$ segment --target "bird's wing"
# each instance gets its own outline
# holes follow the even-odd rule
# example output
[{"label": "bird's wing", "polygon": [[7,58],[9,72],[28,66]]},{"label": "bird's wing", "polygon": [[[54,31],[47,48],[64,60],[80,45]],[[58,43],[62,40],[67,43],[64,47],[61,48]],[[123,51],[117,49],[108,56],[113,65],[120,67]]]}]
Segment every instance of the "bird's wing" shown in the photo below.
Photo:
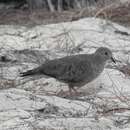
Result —
[{"label": "bird's wing", "polygon": [[[80,62],[75,62],[77,63],[72,64],[74,63],[65,66],[65,70],[63,74],[63,76],[62,74],[60,78],[59,76],[59,79],[67,82],[73,82],[71,83],[76,82],[74,83],[79,82],[85,81],[83,80],[87,78],[88,78],[87,75],[88,75],[89,76],[89,75],[91,72],[91,68],[88,67],[89,65],[88,61],[87,63],[82,62],[78,63]],[[86,76],[86,72],[87,74]]]},{"label": "bird's wing", "polygon": [[41,73],[51,77],[57,78],[57,79],[62,75],[63,75],[66,64],[66,62],[64,62],[60,59],[61,60],[57,59],[56,60],[52,60],[47,62],[41,66],[40,65],[39,69],[41,72]]},{"label": "bird's wing", "polygon": [[42,74],[52,77],[56,78],[60,76],[62,73],[65,65],[63,61],[62,63],[62,60],[56,59],[55,60],[51,60],[46,62],[38,67],[31,70],[29,70],[25,72],[20,73],[20,76],[24,77],[25,76],[38,75]]},{"label": "bird's wing", "polygon": [[[26,72],[22,73],[22,76],[35,75],[43,74],[48,76],[53,77],[59,80],[66,82],[83,82],[81,81],[85,79],[83,78],[90,78],[88,77],[91,73],[92,75],[91,63],[88,56],[88,58],[87,58],[83,56],[85,55],[82,55],[78,56],[71,56],[67,57],[69,56],[60,59],[56,59],[54,60],[48,61],[42,65],[32,70],[30,70]],[[87,72],[87,76],[86,74]]]},{"label": "bird's wing", "polygon": [[87,72],[89,76],[89,74],[91,70],[90,66],[90,62],[79,59],[78,60],[76,56],[76,60],[75,57],[71,57],[73,58],[66,58],[58,60],[51,61],[43,65],[45,67],[40,67],[43,68],[43,73],[47,75],[55,78],[59,80],[61,80],[65,82],[78,82],[82,80],[84,79],[82,78],[85,78],[86,71]]}]

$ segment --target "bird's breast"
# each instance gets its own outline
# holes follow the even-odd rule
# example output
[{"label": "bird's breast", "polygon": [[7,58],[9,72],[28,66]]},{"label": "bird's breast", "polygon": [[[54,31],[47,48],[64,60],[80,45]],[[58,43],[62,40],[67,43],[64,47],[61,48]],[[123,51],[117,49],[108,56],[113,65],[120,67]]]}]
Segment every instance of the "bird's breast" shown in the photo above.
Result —
[{"label": "bird's breast", "polygon": [[104,66],[106,65],[102,64],[99,64],[101,65],[95,65],[93,68],[93,78],[95,78],[99,76],[102,72],[104,70]]}]

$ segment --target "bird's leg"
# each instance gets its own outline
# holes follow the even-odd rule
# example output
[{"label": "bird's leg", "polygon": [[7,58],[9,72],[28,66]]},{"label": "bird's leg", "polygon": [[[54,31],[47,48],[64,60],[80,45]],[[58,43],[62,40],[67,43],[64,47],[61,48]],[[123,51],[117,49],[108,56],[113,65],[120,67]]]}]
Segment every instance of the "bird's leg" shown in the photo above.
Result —
[{"label": "bird's leg", "polygon": [[69,92],[71,96],[73,95],[72,91],[73,89],[75,95],[76,94],[78,93],[76,89],[75,89],[73,85],[69,85]]},{"label": "bird's leg", "polygon": [[69,92],[71,96],[72,94],[72,88],[73,87],[69,86]]},{"label": "bird's leg", "polygon": [[78,93],[76,89],[73,87],[72,88],[76,94],[77,93]]}]

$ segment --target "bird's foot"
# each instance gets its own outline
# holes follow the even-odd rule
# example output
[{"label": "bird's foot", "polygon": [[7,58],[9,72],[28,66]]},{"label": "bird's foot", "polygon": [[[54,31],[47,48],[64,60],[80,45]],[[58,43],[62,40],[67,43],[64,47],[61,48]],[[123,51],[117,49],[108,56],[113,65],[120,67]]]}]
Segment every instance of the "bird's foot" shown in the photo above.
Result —
[{"label": "bird's foot", "polygon": [[70,96],[70,92],[68,91],[64,91],[62,90],[55,95],[61,97],[66,97]]},{"label": "bird's foot", "polygon": [[55,95],[63,98],[74,98],[78,96],[81,96],[81,92],[75,91],[64,91],[62,90]]},{"label": "bird's foot", "polygon": [[56,95],[56,96],[63,97],[67,94],[67,91],[64,91],[63,90],[59,91]]}]

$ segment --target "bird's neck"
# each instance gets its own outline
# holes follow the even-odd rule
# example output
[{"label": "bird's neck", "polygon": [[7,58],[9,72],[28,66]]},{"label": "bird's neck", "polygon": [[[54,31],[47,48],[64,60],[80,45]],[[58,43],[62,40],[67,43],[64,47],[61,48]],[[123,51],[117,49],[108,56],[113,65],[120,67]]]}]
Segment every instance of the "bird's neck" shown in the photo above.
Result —
[{"label": "bird's neck", "polygon": [[95,55],[94,54],[92,59],[93,59],[92,69],[93,67],[93,73],[97,76],[98,75],[104,70],[105,64],[104,60],[100,57],[102,56]]},{"label": "bird's neck", "polygon": [[94,61],[96,65],[106,66],[105,65],[106,61],[99,55],[94,55],[93,58],[94,56],[93,61],[93,63]]}]

